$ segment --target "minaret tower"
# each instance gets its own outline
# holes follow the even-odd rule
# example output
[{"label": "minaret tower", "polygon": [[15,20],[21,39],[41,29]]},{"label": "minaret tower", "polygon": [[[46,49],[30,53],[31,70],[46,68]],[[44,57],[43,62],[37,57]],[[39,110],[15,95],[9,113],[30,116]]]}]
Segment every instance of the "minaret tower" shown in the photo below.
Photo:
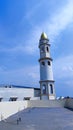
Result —
[{"label": "minaret tower", "polygon": [[50,47],[49,40],[46,34],[44,33],[42,33],[39,41],[40,56],[39,62],[40,64],[40,84],[41,94],[40,99],[43,100],[51,100],[55,99],[55,95],[54,82],[53,76],[52,63],[52,59],[50,55]]}]

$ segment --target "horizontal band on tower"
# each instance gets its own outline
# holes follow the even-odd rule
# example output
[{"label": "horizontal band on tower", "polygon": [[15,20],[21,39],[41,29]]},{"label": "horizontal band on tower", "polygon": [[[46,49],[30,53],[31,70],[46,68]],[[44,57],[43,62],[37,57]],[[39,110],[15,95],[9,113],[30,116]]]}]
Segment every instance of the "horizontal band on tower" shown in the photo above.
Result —
[{"label": "horizontal band on tower", "polygon": [[56,82],[53,80],[40,80],[39,83],[44,82]]},{"label": "horizontal band on tower", "polygon": [[53,59],[48,57],[43,57],[45,58],[41,58],[40,57],[39,62],[46,59],[49,60],[53,61]]},{"label": "horizontal band on tower", "polygon": [[45,44],[50,46],[50,44],[48,43],[39,43],[39,49],[41,45],[45,45]]},{"label": "horizontal band on tower", "polygon": [[41,92],[41,96],[46,96],[47,95],[48,97],[51,96],[55,96],[55,94],[43,94]]}]

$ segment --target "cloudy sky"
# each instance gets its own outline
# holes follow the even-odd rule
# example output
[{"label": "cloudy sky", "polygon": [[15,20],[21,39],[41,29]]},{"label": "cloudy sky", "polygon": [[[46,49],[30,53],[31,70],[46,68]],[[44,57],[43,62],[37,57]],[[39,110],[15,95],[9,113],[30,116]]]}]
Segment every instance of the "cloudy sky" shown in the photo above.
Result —
[{"label": "cloudy sky", "polygon": [[57,96],[73,96],[73,0],[21,0],[0,0],[0,84],[11,84],[27,86],[39,87],[39,83],[38,83],[40,78],[39,73],[39,65],[38,61],[39,57],[39,49],[38,47],[40,36],[42,32],[46,32],[50,41],[51,47],[51,56],[53,59],[53,70],[55,83],[55,87]]}]

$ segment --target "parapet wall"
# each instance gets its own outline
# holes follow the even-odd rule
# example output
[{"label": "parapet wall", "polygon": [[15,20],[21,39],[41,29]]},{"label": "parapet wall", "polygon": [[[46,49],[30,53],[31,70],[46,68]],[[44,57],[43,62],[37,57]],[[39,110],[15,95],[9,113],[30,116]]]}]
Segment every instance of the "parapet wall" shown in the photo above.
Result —
[{"label": "parapet wall", "polygon": [[64,99],[62,100],[37,100],[33,101],[35,100],[28,101],[27,106],[28,107],[64,107],[65,105],[66,100]]},{"label": "parapet wall", "polygon": [[69,98],[70,99],[66,99],[65,106],[65,107],[73,109],[73,99]]},{"label": "parapet wall", "polygon": [[24,109],[25,108],[27,108],[27,101],[15,101],[13,102],[0,102],[0,120],[2,120],[20,111]]},{"label": "parapet wall", "polygon": [[28,107],[49,107],[47,108],[56,107],[65,107],[73,109],[73,99],[64,99],[60,100],[35,100],[25,101],[21,101],[7,102],[0,102],[0,120],[4,119],[22,110]]}]

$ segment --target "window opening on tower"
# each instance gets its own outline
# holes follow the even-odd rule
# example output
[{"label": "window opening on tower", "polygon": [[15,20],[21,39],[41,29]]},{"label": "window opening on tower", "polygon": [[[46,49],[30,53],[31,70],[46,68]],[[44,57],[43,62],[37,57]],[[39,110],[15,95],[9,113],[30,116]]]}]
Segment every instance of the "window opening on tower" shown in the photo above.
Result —
[{"label": "window opening on tower", "polygon": [[43,94],[46,94],[46,85],[44,84],[42,88]]},{"label": "window opening on tower", "polygon": [[45,61],[41,62],[42,66],[45,66],[45,62],[43,62]]},{"label": "window opening on tower", "polygon": [[50,61],[48,61],[48,65],[51,65]]},{"label": "window opening on tower", "polygon": [[49,52],[49,48],[47,46],[46,48],[47,52]]},{"label": "window opening on tower", "polygon": [[54,85],[50,84],[50,93],[53,94],[53,86]]}]

